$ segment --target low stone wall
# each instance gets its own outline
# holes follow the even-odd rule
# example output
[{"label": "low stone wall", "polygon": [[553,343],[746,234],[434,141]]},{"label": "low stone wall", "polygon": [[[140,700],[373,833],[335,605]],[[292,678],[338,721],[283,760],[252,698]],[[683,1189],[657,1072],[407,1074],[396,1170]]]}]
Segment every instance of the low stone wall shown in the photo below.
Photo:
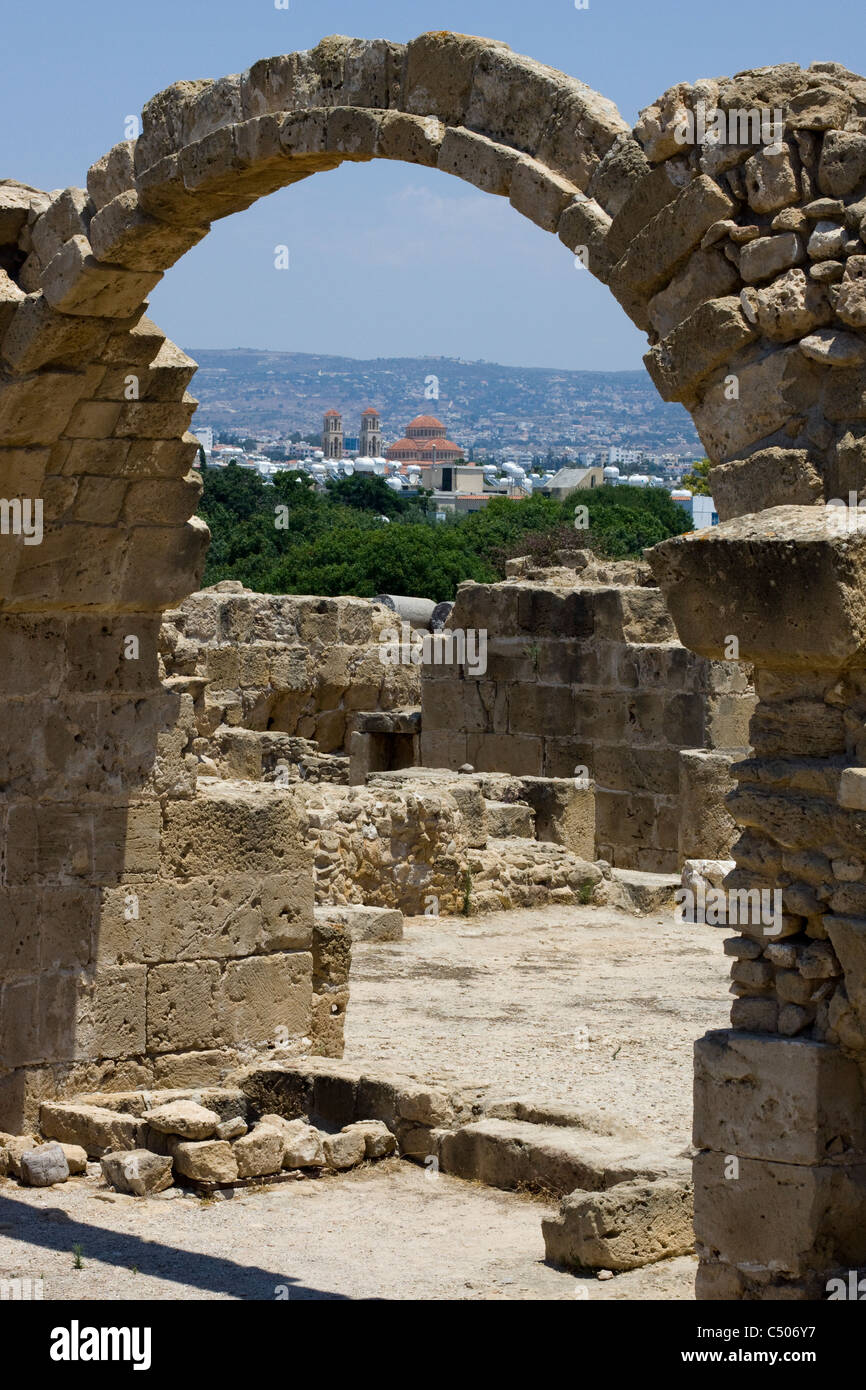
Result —
[{"label": "low stone wall", "polygon": [[[11,901],[21,933],[19,950],[5,953],[0,1045],[6,1069],[0,1083],[0,1128],[14,1131],[33,1118],[40,1101],[83,1089],[151,1088],[217,1083],[237,1061],[278,1048],[341,1056],[343,1019],[347,998],[348,964],[314,921],[312,860],[294,793],[276,787],[203,779],[188,798],[145,801],[128,807],[117,862],[105,862],[91,891],[91,916],[72,920],[63,904],[72,902],[78,843],[63,849],[69,816],[41,808],[38,834],[53,837],[58,857],[58,882]],[[36,938],[21,914],[35,903],[43,914],[42,962],[52,922],[58,934],[49,970],[41,970]]]},{"label": "low stone wall", "polygon": [[[680,861],[680,752],[684,749],[742,749],[748,746],[748,723],[754,701],[746,671],[735,661],[709,661],[686,650],[679,642],[659,590],[644,583],[606,585],[587,582],[574,571],[553,572],[557,583],[510,579],[498,585],[462,584],[448,626],[487,632],[487,670],[475,679],[465,665],[430,665],[422,668],[422,761],[427,765],[456,769],[467,762],[479,770],[558,778],[580,776],[594,780],[596,802],[596,855],[620,867],[656,872],[676,872]],[[714,842],[714,854],[725,848]]]}]

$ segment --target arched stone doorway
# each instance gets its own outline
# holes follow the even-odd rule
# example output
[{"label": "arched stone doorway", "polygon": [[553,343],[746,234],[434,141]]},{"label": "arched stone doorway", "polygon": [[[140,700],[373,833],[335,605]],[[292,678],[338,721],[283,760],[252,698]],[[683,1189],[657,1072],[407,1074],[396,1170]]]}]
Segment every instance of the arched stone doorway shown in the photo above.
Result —
[{"label": "arched stone doorway", "polygon": [[[267,805],[197,796],[183,694],[159,681],[159,614],[196,586],[205,548],[190,435],[192,363],[144,316],[144,301],[165,270],[205,235],[211,222],[316,171],[379,157],[428,164],[469,180],[559,236],[651,337],[647,365],[663,396],[689,407],[716,468],[712,482],[724,524],[712,538],[667,543],[654,561],[685,643],[718,658],[730,634],[759,669],[755,756],[741,774],[739,872],[788,893],[783,939],[742,945],[735,1034],[717,1038],[700,1056],[698,1233],[705,1251],[700,1290],[709,1297],[820,1296],[829,1269],[866,1261],[862,1222],[865,1144],[858,1060],[866,1051],[862,948],[866,909],[857,896],[864,647],[860,536],[816,504],[861,488],[866,440],[865,254],[866,82],[833,63],[771,68],[670,90],[630,131],[611,104],[578,82],[490,41],[441,32],[401,45],[331,37],[310,52],[265,60],[238,77],[175,84],[146,105],[140,139],[116,146],[88,172],[87,187],[49,196],[12,181],[0,186],[0,488],[7,502],[2,538],[3,910],[9,929],[0,1023],[2,1114],[7,1125],[56,1087],[180,1082],[211,1053],[251,1042],[239,1000],[285,1025],[286,999],[308,997],[317,966],[292,873],[283,873],[263,936],[204,966],[173,939],[131,949],[140,902],[167,880],[217,896],[252,864],[261,886],[288,866],[291,833]],[[703,145],[696,128],[707,110],[724,115],[725,138]],[[721,1168],[728,1153],[741,1156],[743,1177],[729,1182]],[[315,1010],[299,1003],[292,1027],[313,1027]],[[26,502],[44,506],[39,543]],[[254,855],[264,842],[276,844],[278,864]]]}]

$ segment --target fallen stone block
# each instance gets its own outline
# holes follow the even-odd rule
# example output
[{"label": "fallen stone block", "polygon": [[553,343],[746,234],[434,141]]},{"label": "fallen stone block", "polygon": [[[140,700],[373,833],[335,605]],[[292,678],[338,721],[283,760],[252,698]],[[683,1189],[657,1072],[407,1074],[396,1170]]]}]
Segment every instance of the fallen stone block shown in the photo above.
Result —
[{"label": "fallen stone block", "polygon": [[653,1182],[631,1182],[618,1184],[603,1193],[575,1192],[564,1198],[557,1216],[542,1221],[546,1258],[551,1263],[568,1267],[620,1270],[635,1269],[662,1259],[689,1253],[694,1249],[692,1188],[690,1182],[671,1179]]},{"label": "fallen stone block", "polygon": [[74,1176],[84,1174],[87,1166],[87,1154],[83,1147],[74,1144],[62,1143],[58,1146],[63,1150],[69,1169],[70,1175]]},{"label": "fallen stone block", "polygon": [[28,1186],[43,1187],[65,1181],[71,1174],[63,1149],[56,1143],[42,1144],[37,1148],[25,1150],[20,1154],[20,1180]]},{"label": "fallen stone block", "polygon": [[293,1169],[325,1166],[325,1157],[322,1136],[316,1128],[301,1119],[287,1120],[277,1115],[263,1115],[261,1123],[278,1129],[282,1137],[283,1145],[282,1168]]},{"label": "fallen stone block", "polygon": [[350,1169],[364,1161],[366,1154],[366,1142],[364,1134],[357,1132],[353,1125],[337,1134],[324,1136],[323,1145],[327,1166],[338,1171]]},{"label": "fallen stone block", "polygon": [[161,1192],[172,1185],[172,1160],[170,1156],[161,1156],[144,1149],[128,1151],[117,1151],[103,1157],[101,1161],[102,1172],[107,1182],[118,1191],[132,1195],[145,1196]]},{"label": "fallen stone block", "polygon": [[356,1122],[344,1128],[343,1133],[354,1133],[363,1137],[365,1145],[365,1158],[373,1160],[383,1158],[396,1152],[396,1137],[382,1121],[374,1120]]},{"label": "fallen stone block", "polygon": [[214,1134],[216,1138],[224,1140],[232,1140],[240,1137],[247,1133],[247,1123],[239,1116],[235,1116],[220,1122],[216,1127]]},{"label": "fallen stone block", "polygon": [[232,1146],[232,1152],[237,1164],[237,1177],[242,1178],[265,1176],[279,1172],[283,1166],[284,1140],[282,1130],[261,1120],[250,1132],[236,1140]]},{"label": "fallen stone block", "polygon": [[165,1134],[173,1135],[192,1140],[201,1140],[211,1137],[220,1123],[220,1118],[218,1114],[192,1101],[184,1100],[176,1100],[147,1111],[143,1117],[153,1129]]},{"label": "fallen stone block", "polygon": [[228,1141],[211,1139],[203,1141],[181,1141],[175,1146],[174,1157],[175,1170],[180,1174],[193,1180],[222,1183],[231,1183],[238,1178],[238,1164],[233,1151],[233,1147]]},{"label": "fallen stone block", "polygon": [[122,1149],[128,1150],[137,1148],[144,1128],[143,1121],[138,1118],[90,1105],[56,1102],[44,1102],[40,1109],[41,1128],[44,1136],[49,1139],[80,1145],[90,1157],[98,1158],[109,1151]]},{"label": "fallen stone block", "polygon": [[34,1149],[41,1143],[40,1139],[33,1135],[16,1136],[0,1132],[0,1145],[6,1156],[6,1170],[8,1174],[16,1178],[21,1179],[21,1157],[23,1153]]}]

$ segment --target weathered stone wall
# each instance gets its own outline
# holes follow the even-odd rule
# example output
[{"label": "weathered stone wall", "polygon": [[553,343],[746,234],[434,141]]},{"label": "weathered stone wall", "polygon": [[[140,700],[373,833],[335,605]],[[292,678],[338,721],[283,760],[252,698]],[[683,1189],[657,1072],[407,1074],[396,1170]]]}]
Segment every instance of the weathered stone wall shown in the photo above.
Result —
[{"label": "weathered stone wall", "polygon": [[[758,703],[751,724],[752,755],[732,767],[737,785],[728,802],[741,830],[733,851],[736,867],[725,880],[733,1001],[730,1032],[707,1035],[696,1048],[696,1233],[702,1258],[698,1295],[710,1298],[826,1298],[828,1279],[866,1264],[866,1117],[862,1068],[866,1052],[866,909],[864,721],[866,710],[866,585],[866,532],[851,529],[837,508],[781,507],[727,522],[697,546],[688,538],[665,543],[653,557],[685,641],[707,654],[720,651],[730,631],[739,634],[741,654],[755,663]],[[740,1163],[736,1182],[729,1181],[731,1155]],[[733,894],[754,893],[751,905]]]},{"label": "weathered stone wall", "polygon": [[672,873],[680,868],[680,750],[698,747],[746,748],[753,699],[747,675],[736,662],[710,662],[686,650],[679,642],[659,589],[644,585],[594,586],[564,572],[570,587],[508,579],[499,585],[461,584],[448,627],[487,631],[487,671],[475,680],[464,665],[428,665],[422,669],[422,757],[424,764],[455,769],[467,762],[479,770],[562,778],[582,775],[595,785],[596,855],[620,867]]},{"label": "weathered stone wall", "polygon": [[389,666],[380,661],[381,633],[394,625],[393,612],[366,599],[264,595],[248,590],[234,580],[192,594],[180,607],[167,613],[160,637],[167,671],[175,686],[193,695],[196,726],[195,753],[219,762],[226,752],[226,729],[281,732],[315,743],[323,754],[345,751],[358,713],[418,704],[420,688],[417,666]]}]

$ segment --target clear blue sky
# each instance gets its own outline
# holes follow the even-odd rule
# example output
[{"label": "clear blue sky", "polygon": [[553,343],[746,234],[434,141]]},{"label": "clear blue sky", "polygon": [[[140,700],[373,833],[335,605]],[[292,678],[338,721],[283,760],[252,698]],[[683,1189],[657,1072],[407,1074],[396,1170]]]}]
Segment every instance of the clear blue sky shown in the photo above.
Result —
[{"label": "clear blue sky", "polygon": [[[505,200],[484,196],[451,177],[412,166],[376,161],[316,176],[214,226],[212,234],[167,275],[152,297],[151,313],[170,336],[186,347],[248,346],[366,356],[439,354],[525,365],[615,369],[638,367],[645,344],[606,290],[574,268],[565,247],[514,213]],[[36,6],[8,6],[3,18],[4,70],[0,94],[1,173],[47,189],[82,183],[89,163],[124,136],[123,119],[175,79],[219,76],[242,70],[261,57],[311,46],[328,33],[406,40],[426,30],[451,29],[493,37],[579,78],[615,101],[628,121],[671,84],[777,62],[833,59],[866,73],[866,29],[848,0],[825,0],[819,8],[805,0],[735,0],[686,6],[681,0],[590,0],[588,10],[576,10],[572,0],[290,0],[289,11],[275,9],[273,0],[151,0],[136,4],[43,0]],[[273,247],[290,246],[291,270],[273,270]]]}]

